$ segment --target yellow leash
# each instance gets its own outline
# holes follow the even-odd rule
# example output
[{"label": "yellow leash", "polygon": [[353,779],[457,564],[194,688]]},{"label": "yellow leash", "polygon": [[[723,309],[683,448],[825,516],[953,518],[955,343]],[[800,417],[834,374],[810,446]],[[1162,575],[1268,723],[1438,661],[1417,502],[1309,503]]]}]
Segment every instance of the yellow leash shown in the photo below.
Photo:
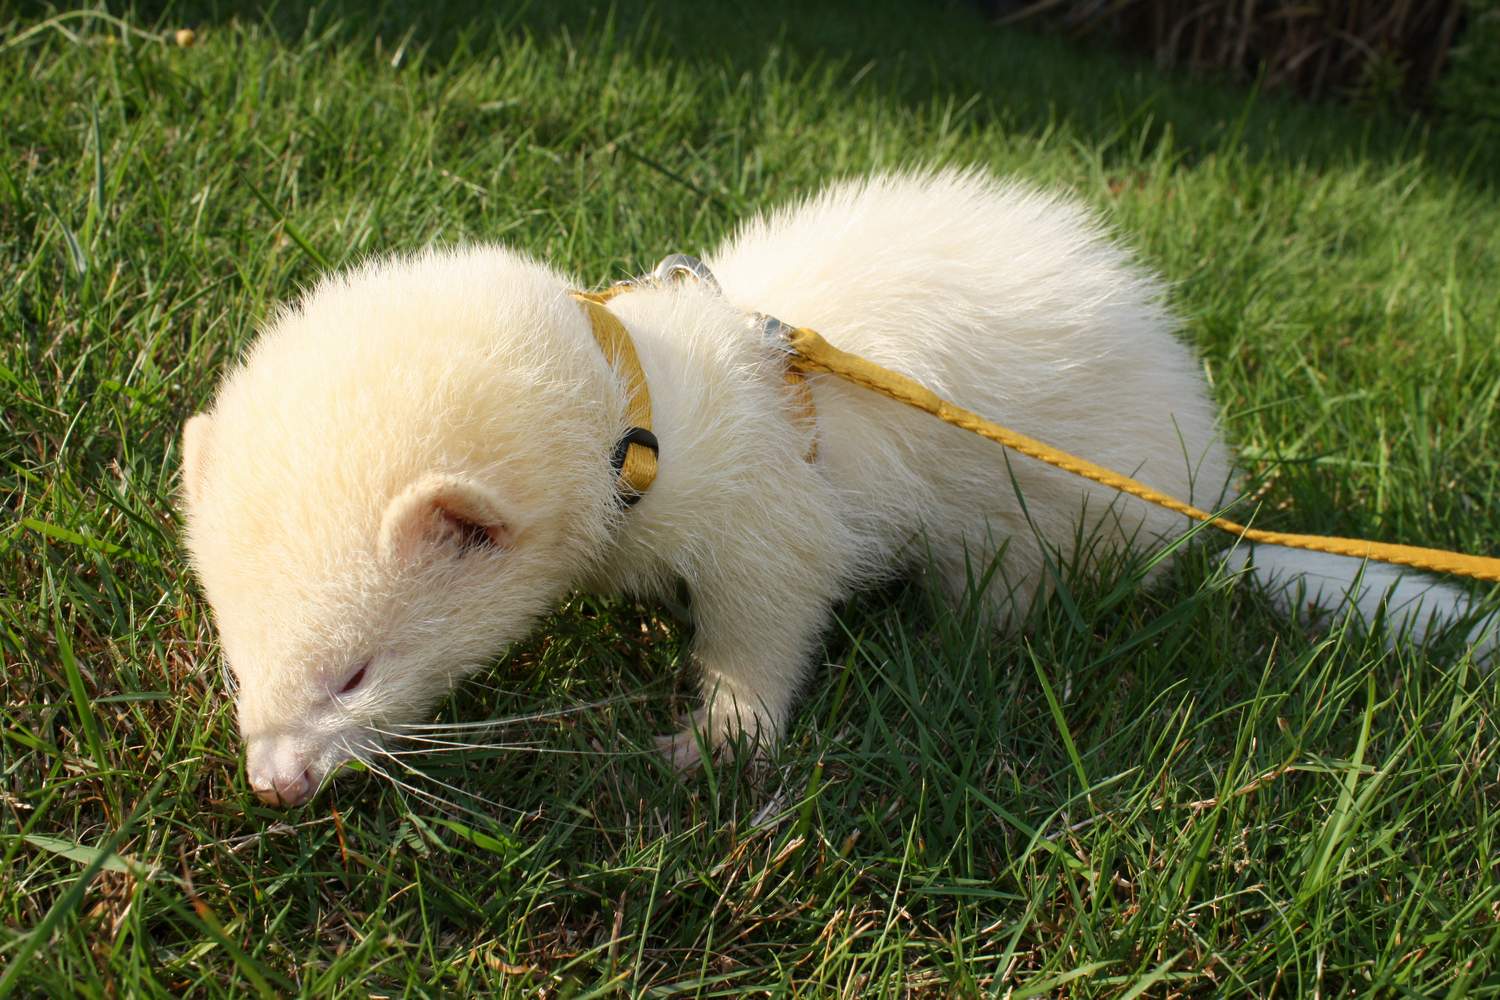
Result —
[{"label": "yellow leash", "polygon": [[[813,419],[812,397],[802,376],[813,373],[831,374],[905,404],[1020,453],[1250,541],[1395,564],[1491,582],[1500,582],[1500,558],[1476,556],[1436,549],[1347,538],[1266,531],[1238,524],[1183,502],[1138,481],[1001,426],[941,398],[920,383],[834,347],[811,329],[790,327],[768,316],[752,317],[767,338],[789,354],[788,380],[802,393],[801,408],[806,419]],[[627,330],[605,305],[611,298],[645,281],[664,282],[690,276],[717,289],[717,283],[702,262],[680,254],[666,258],[649,277],[594,293],[573,292],[588,313],[594,335],[611,366],[621,368],[628,384],[631,429],[621,443],[616,462],[622,495],[632,504],[650,485],[656,474],[656,443],[651,431],[651,405],[645,378]]]},{"label": "yellow leash", "polygon": [[1202,522],[1247,540],[1401,565],[1500,583],[1500,559],[1427,548],[1339,537],[1296,534],[1254,529],[1213,515],[1123,475],[993,423],[943,399],[915,381],[830,345],[818,333],[805,328],[785,329],[786,345],[793,356],[792,364],[805,372],[826,372],[938,417],[946,422],[996,442],[1019,453]]}]

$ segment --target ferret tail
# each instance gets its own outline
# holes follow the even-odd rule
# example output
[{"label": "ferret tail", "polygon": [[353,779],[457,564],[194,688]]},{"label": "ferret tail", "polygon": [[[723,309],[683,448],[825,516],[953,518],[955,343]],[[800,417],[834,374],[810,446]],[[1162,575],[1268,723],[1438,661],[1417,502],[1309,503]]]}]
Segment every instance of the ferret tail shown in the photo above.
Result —
[{"label": "ferret tail", "polygon": [[[1235,573],[1248,572],[1263,588],[1281,613],[1290,616],[1295,608],[1314,606],[1328,611],[1352,603],[1365,623],[1376,623],[1383,608],[1387,645],[1400,641],[1419,645],[1476,614],[1477,604],[1463,589],[1412,570],[1384,563],[1263,544],[1239,544],[1230,552],[1225,565]],[[1500,646],[1500,613],[1481,616],[1470,628],[1466,636],[1476,661],[1495,663]]]}]

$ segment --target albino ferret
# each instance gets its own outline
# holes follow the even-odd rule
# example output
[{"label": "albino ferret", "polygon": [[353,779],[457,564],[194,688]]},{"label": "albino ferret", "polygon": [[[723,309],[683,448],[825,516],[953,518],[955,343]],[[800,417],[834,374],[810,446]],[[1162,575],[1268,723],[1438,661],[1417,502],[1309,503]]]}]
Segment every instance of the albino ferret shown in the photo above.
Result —
[{"label": "albino ferret", "polygon": [[[334,768],[395,725],[417,721],[464,675],[485,666],[574,588],[656,595],[687,582],[705,705],[687,730],[662,742],[679,765],[696,760],[695,726],[715,746],[741,732],[767,745],[783,728],[835,603],[859,586],[927,566],[955,599],[1004,546],[987,605],[999,629],[1045,587],[1047,560],[1159,542],[1186,527],[1182,518],[1070,476],[831,376],[810,379],[815,419],[785,377],[785,360],[746,319],[754,311],[820,331],[831,343],[912,377],[959,405],[1204,507],[1220,505],[1232,468],[1202,372],[1163,303],[1161,283],[1132,263],[1079,206],[976,171],[889,174],[835,185],[809,200],[749,223],[706,261],[723,291],[706,282],[642,283],[608,305],[629,330],[648,381],[660,472],[638,504],[622,505],[611,457],[627,426],[626,382],[601,353],[570,276],[497,245],[376,259],[329,278],[275,318],[183,435],[183,479],[188,545],[234,674],[251,787],[270,804],[306,802]],[[1260,578],[1302,579],[1335,595],[1363,580],[1356,598],[1369,613],[1399,577],[1393,569],[1261,546],[1255,560]],[[1462,593],[1421,580],[1391,602],[1427,592],[1445,618],[1463,611]]]}]

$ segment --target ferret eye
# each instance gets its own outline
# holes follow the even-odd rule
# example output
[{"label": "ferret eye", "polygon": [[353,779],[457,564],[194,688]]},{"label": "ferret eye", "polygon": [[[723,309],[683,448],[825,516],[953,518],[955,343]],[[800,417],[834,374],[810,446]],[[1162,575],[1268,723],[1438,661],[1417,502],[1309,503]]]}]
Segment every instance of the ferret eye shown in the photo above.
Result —
[{"label": "ferret eye", "polygon": [[346,695],[358,688],[365,678],[370,661],[365,661],[346,681],[339,691],[339,695]]}]

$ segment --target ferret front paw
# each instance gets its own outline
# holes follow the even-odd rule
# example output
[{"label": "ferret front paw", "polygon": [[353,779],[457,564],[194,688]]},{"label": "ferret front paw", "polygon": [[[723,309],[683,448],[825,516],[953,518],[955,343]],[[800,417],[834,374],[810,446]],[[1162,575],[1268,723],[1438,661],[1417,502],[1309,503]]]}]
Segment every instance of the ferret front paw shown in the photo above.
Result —
[{"label": "ferret front paw", "polygon": [[677,732],[658,736],[655,741],[657,750],[675,770],[681,773],[688,773],[702,764],[702,744],[708,735],[696,728],[691,726]]},{"label": "ferret front paw", "polygon": [[717,722],[705,708],[699,708],[691,713],[684,721],[683,728],[674,733],[659,735],[655,741],[657,750],[677,772],[685,773],[702,766],[705,747],[711,756],[716,756],[725,742],[725,727]]},{"label": "ferret front paw", "polygon": [[744,716],[731,712],[718,714],[706,709],[700,709],[692,714],[684,728],[675,733],[658,736],[655,741],[658,752],[679,772],[688,772],[702,765],[705,746],[715,759],[727,751],[744,753],[749,757],[759,757],[765,754],[776,729],[749,712]]}]

